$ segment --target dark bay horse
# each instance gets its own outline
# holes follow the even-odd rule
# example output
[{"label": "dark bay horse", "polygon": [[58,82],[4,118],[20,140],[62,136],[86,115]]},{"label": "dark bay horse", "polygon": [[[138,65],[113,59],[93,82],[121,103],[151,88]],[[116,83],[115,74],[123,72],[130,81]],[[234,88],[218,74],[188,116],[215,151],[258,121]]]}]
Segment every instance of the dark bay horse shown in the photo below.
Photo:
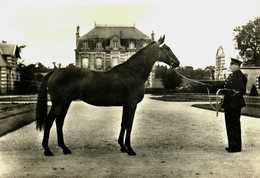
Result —
[{"label": "dark bay horse", "polygon": [[[38,95],[36,111],[36,128],[40,130],[44,129],[44,134],[42,144],[45,156],[52,156],[53,154],[48,146],[49,134],[54,121],[56,122],[58,145],[63,149],[63,154],[70,154],[71,152],[69,148],[65,145],[63,137],[63,125],[66,114],[70,104],[74,100],[81,100],[87,103],[98,106],[122,106],[123,110],[121,126],[121,129],[118,140],[122,152],[126,152],[130,155],[136,155],[131,146],[131,133],[135,112],[137,105],[144,98],[144,83],[148,78],[153,66],[156,61],[161,61],[173,67],[179,66],[179,61],[168,46],[164,44],[164,36],[156,42],[152,42],[137,52],[125,62],[116,66],[109,71],[105,72],[96,72],[78,68],[57,69],[47,74],[43,79]],[[51,109],[47,115],[47,93],[49,93],[52,104]]]}]

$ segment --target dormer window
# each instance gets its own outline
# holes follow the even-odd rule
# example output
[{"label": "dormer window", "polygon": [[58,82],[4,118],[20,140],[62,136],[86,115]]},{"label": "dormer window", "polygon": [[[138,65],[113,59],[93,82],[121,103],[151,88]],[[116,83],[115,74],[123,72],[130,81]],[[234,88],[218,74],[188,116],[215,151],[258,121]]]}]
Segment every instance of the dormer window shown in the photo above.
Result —
[{"label": "dormer window", "polygon": [[88,42],[86,41],[84,41],[83,46],[84,49],[88,49]]},{"label": "dormer window", "polygon": [[135,49],[135,43],[131,41],[129,44],[129,49]]},{"label": "dormer window", "polygon": [[113,47],[114,49],[118,49],[119,48],[119,44],[118,40],[113,40]]},{"label": "dormer window", "polygon": [[110,47],[115,50],[119,49],[120,47],[120,38],[116,36],[115,36],[111,38],[110,41]]},{"label": "dormer window", "polygon": [[102,42],[98,42],[96,45],[97,50],[98,49],[102,49],[103,47],[102,46]]}]

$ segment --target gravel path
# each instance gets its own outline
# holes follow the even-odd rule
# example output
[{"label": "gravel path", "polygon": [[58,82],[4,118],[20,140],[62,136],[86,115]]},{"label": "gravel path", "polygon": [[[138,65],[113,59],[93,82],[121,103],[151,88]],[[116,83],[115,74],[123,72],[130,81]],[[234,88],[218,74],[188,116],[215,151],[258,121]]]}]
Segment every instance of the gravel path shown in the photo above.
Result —
[{"label": "gravel path", "polygon": [[130,157],[126,154],[120,152],[117,143],[117,137],[119,132],[121,119],[121,108],[115,107],[106,108],[96,107],[77,101],[72,104],[67,115],[64,128],[65,136],[65,143],[73,150],[73,155],[63,155],[61,150],[57,147],[56,138],[56,130],[54,126],[51,135],[50,146],[56,156],[52,157],[44,157],[42,152],[41,143],[42,133],[35,131],[35,123],[31,124],[5,136],[0,138],[0,177],[113,177],[206,177],[260,177],[260,120],[242,116],[242,125],[243,152],[230,154],[225,152],[224,148],[226,144],[226,137],[223,113],[217,119],[214,112],[192,107],[194,103],[170,102],[152,100],[148,94],[142,103],[140,103],[137,110],[133,128],[132,140],[132,144],[138,156]]}]

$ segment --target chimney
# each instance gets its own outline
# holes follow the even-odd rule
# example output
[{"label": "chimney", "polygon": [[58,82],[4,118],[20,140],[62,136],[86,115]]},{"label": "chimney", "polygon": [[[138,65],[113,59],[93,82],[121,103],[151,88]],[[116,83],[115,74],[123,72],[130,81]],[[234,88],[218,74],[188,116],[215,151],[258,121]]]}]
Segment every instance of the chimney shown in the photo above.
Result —
[{"label": "chimney", "polygon": [[79,32],[80,26],[77,26],[76,35],[76,46],[77,48],[79,38],[80,38]]},{"label": "chimney", "polygon": [[154,41],[154,35],[155,37],[154,31],[152,31],[151,36],[151,40]]}]

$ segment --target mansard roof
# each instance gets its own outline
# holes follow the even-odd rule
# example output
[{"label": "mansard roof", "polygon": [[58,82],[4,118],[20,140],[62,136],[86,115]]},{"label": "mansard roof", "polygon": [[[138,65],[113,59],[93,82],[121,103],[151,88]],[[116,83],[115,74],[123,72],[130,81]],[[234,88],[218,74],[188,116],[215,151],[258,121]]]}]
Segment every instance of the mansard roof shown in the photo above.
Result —
[{"label": "mansard roof", "polygon": [[150,38],[134,26],[115,26],[99,25],[95,25],[95,27],[90,31],[84,35],[79,38],[79,40],[93,39],[98,38],[104,39],[108,39],[114,36],[118,36],[121,39],[144,39],[149,40]]},{"label": "mansard roof", "polygon": [[20,57],[17,45],[13,44],[4,43],[0,43],[0,55],[11,56],[16,57]]}]

